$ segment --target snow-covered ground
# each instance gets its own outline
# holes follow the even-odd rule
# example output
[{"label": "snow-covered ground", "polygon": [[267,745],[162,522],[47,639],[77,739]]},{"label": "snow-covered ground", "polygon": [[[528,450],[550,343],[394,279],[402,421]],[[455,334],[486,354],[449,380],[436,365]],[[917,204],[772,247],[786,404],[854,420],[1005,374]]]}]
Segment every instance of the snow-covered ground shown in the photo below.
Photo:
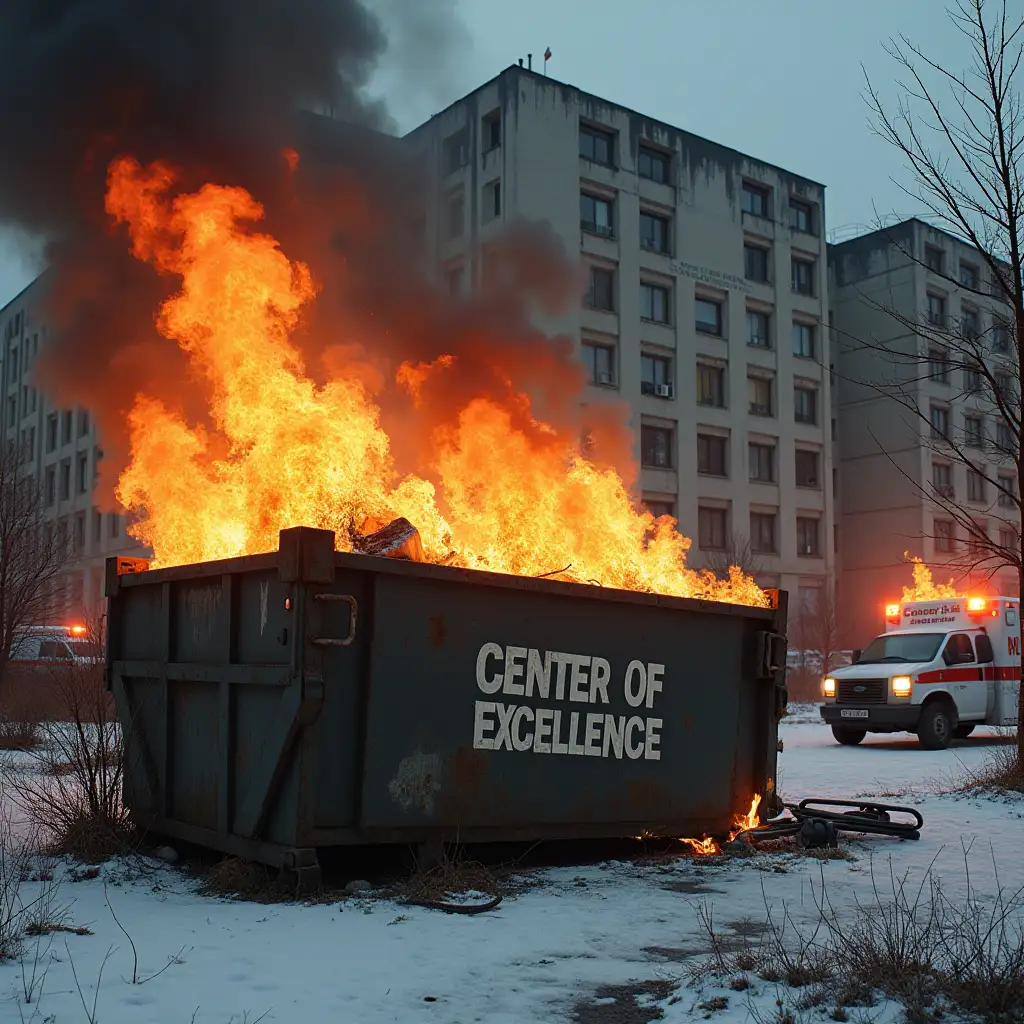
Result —
[{"label": "snow-covered ground", "polygon": [[[911,737],[876,737],[855,748],[839,747],[808,707],[783,723],[780,786],[784,797],[869,795],[918,806],[926,820],[920,843],[878,837],[846,843],[855,860],[820,861],[774,854],[712,866],[685,858],[641,865],[624,862],[543,871],[540,884],[506,899],[495,912],[462,917],[359,897],[328,905],[263,905],[202,897],[187,876],[163,865],[138,875],[117,864],[105,865],[97,879],[61,882],[54,899],[68,908],[67,923],[90,928],[92,935],[60,934],[28,943],[26,962],[0,964],[0,1021],[98,1022],[102,1024],[220,1024],[252,1022],[405,1022],[510,1024],[529,1021],[639,1022],[622,1004],[620,1017],[600,1010],[626,998],[614,986],[686,979],[687,964],[709,945],[697,910],[708,907],[723,935],[756,934],[770,904],[777,920],[784,905],[797,924],[813,925],[823,878],[835,907],[871,900],[873,876],[889,884],[890,870],[920,880],[931,865],[949,893],[964,885],[965,844],[974,887],[995,890],[995,862],[1003,887],[1024,886],[1024,863],[1018,851],[1024,828],[1024,802],[941,794],[953,778],[983,763],[995,737],[983,733],[940,753],[924,752]],[[778,986],[756,981],[749,991],[728,993],[728,1006],[718,1011],[699,1009],[714,993],[688,987],[651,989],[669,1022],[711,1017],[724,1023],[774,1019]],[[26,976],[34,967],[45,979],[39,1000],[25,1005]],[[871,1011],[878,1024],[899,1018],[898,1008],[882,1006]],[[43,883],[26,883],[27,898]],[[137,968],[127,932],[139,953]]]}]

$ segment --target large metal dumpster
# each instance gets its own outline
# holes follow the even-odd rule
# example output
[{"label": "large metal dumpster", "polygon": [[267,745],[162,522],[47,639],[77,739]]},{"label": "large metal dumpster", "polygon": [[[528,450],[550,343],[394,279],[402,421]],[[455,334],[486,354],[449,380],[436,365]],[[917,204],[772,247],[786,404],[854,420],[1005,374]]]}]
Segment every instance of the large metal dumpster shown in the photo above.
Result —
[{"label": "large metal dumpster", "polygon": [[152,571],[129,559],[107,560],[107,672],[126,739],[125,798],[134,818],[153,832],[300,871],[316,871],[316,848],[349,844],[664,835],[723,834],[756,793],[773,806],[778,717],[785,702],[785,594],[777,594],[773,610],[734,606],[335,552],[332,532],[298,528],[281,532],[279,552]]}]

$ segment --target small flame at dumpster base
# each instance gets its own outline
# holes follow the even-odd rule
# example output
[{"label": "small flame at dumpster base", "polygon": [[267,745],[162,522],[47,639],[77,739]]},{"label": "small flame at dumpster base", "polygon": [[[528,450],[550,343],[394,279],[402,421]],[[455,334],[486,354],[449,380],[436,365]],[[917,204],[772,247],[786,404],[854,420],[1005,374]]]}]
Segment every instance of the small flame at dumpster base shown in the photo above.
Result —
[{"label": "small flame at dumpster base", "polygon": [[[729,834],[727,843],[731,842],[745,831],[758,827],[760,820],[758,812],[762,797],[758,794],[753,797],[749,810],[744,814],[737,815],[734,820],[734,829]],[[701,839],[687,838],[681,838],[680,842],[686,844],[698,855],[713,855],[721,852],[721,848],[715,839],[711,837],[705,836]]]}]

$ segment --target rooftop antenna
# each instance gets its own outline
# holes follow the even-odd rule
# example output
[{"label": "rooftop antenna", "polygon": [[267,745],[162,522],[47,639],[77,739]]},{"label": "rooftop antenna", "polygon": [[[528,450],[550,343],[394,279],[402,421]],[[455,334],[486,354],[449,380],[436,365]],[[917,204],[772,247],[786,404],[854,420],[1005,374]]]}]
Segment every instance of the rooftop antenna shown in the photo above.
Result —
[{"label": "rooftop antenna", "polygon": [[532,53],[531,53],[529,54],[528,55],[528,70],[532,70]]},{"label": "rooftop antenna", "polygon": [[524,63],[523,59],[519,57],[518,61],[518,65],[523,68]]}]

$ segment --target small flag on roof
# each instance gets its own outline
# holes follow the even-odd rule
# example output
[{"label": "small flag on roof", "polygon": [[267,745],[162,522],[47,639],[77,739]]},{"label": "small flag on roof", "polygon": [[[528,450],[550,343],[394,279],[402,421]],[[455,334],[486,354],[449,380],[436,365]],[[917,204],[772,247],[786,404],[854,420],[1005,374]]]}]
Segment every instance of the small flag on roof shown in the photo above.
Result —
[{"label": "small flag on roof", "polygon": [[552,51],[551,51],[550,47],[547,47],[544,54],[544,60],[546,61],[550,59],[552,55]]}]

